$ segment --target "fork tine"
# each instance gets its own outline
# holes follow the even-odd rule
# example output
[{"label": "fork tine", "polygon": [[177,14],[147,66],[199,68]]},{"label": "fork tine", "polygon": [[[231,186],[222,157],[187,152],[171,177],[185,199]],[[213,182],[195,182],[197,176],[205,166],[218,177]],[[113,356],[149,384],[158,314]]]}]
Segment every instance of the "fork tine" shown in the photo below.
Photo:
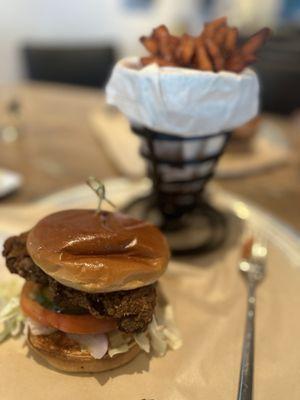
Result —
[{"label": "fork tine", "polygon": [[268,253],[267,248],[266,240],[262,237],[258,236],[257,238],[256,236],[251,250],[251,261],[264,267],[265,265],[267,254]]}]

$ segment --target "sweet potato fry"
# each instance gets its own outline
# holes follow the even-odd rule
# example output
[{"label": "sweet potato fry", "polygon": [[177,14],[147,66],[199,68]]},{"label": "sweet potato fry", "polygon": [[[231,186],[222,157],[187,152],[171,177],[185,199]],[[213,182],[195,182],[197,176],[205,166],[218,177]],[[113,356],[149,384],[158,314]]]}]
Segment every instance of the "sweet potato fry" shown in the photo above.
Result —
[{"label": "sweet potato fry", "polygon": [[242,71],[245,67],[245,62],[241,53],[236,51],[229,57],[227,59],[225,63],[225,70],[232,72],[238,73]]},{"label": "sweet potato fry", "polygon": [[224,49],[226,53],[230,53],[234,51],[236,47],[237,43],[238,33],[238,29],[234,27],[233,28],[229,28],[227,32],[225,41],[224,45]]},{"label": "sweet potato fry", "polygon": [[257,52],[264,44],[269,37],[272,31],[268,28],[264,28],[259,31],[250,37],[244,44],[241,49],[242,53],[245,54],[253,54]]},{"label": "sweet potato fry", "polygon": [[236,52],[236,53],[227,59],[225,65],[225,69],[229,71],[238,73],[243,71],[246,67],[252,64],[257,61],[257,59],[256,55],[252,54],[247,54],[245,55],[240,52]]},{"label": "sweet potato fry", "polygon": [[166,26],[165,25],[161,25],[159,26],[153,30],[152,37],[156,40],[158,47],[158,53],[160,57],[170,62],[172,61],[174,57],[173,53],[174,53],[175,42],[177,42],[174,38],[174,36],[171,36]]},{"label": "sweet potato fry", "polygon": [[212,37],[215,31],[221,27],[227,24],[227,17],[221,17],[219,18],[214,20],[204,25],[203,36],[208,37]]},{"label": "sweet potato fry", "polygon": [[143,66],[146,66],[150,64],[155,62],[154,59],[155,61],[155,56],[144,56],[146,57],[142,57],[141,56],[140,61]]},{"label": "sweet potato fry", "polygon": [[227,35],[227,31],[231,28],[229,28],[226,26],[222,26],[216,31],[213,39],[217,46],[218,46],[222,49],[224,45]]},{"label": "sweet potato fry", "polygon": [[212,61],[214,66],[214,69],[216,72],[221,71],[224,65],[224,58],[222,54],[221,53],[220,49],[212,39],[208,38],[206,39],[204,39],[205,46],[210,57]]},{"label": "sweet potato fry", "polygon": [[257,56],[252,54],[248,54],[250,55],[243,55],[243,59],[245,66],[245,67],[251,64],[252,64],[257,61]]},{"label": "sweet potato fry", "polygon": [[179,46],[180,42],[180,38],[176,36],[172,35],[170,35],[170,41],[171,45],[175,48],[175,47]]},{"label": "sweet potato fry", "polygon": [[150,54],[149,58],[144,56],[141,60],[142,65],[147,65],[154,62],[161,66],[180,66],[188,68],[194,68],[207,71],[213,71],[218,72],[222,70],[226,70],[237,73],[241,72],[248,65],[256,61],[256,53],[263,45],[270,35],[270,29],[265,28],[256,33],[251,37],[239,48],[237,44],[238,40],[238,29],[234,27],[228,27],[226,17],[221,17],[204,25],[203,32],[196,38],[190,35],[186,34],[179,37],[171,35],[168,29],[165,25],[161,25],[153,29],[152,34],[148,37],[144,36],[139,39]]},{"label": "sweet potato fry", "polygon": [[162,58],[168,61],[172,61],[174,57],[173,54],[174,46],[172,46],[170,39],[168,36],[162,36],[158,42],[159,54]]},{"label": "sweet potato fry", "polygon": [[264,28],[258,32],[251,37],[240,49],[232,54],[227,60],[225,66],[227,70],[238,73],[242,71],[246,66],[251,64],[256,61],[256,57],[255,53],[260,49],[270,35],[271,31],[267,28]]},{"label": "sweet potato fry", "polygon": [[179,46],[180,42],[180,38],[176,36],[172,35],[170,35],[169,40],[169,44],[172,54],[172,59],[175,63],[176,59],[176,53],[177,49]]},{"label": "sweet potato fry", "polygon": [[257,60],[257,56],[252,54],[248,54],[250,55],[243,55],[243,58],[245,62],[250,63],[251,63]]},{"label": "sweet potato fry", "polygon": [[153,37],[159,40],[163,37],[169,37],[170,35],[168,28],[165,25],[161,25],[153,29],[152,36]]},{"label": "sweet potato fry", "polygon": [[196,49],[195,56],[195,64],[197,68],[206,71],[213,71],[213,65],[210,59],[208,54],[204,43],[202,39],[198,39],[195,45]]},{"label": "sweet potato fry", "polygon": [[158,50],[158,44],[156,40],[152,37],[148,37],[144,36],[140,38],[140,41],[143,45],[149,52],[149,53],[153,54],[157,54]]},{"label": "sweet potato fry", "polygon": [[179,46],[177,47],[175,55],[176,55],[176,58],[180,65],[186,66],[190,63],[193,57],[195,49],[195,42],[193,37],[189,35],[185,34],[181,37]]},{"label": "sweet potato fry", "polygon": [[164,59],[157,57],[156,57],[154,62],[158,64],[160,66],[177,66],[177,64],[173,61],[168,61]]},{"label": "sweet potato fry", "polygon": [[174,62],[170,62],[160,57],[154,56],[150,56],[148,57],[143,57],[141,58],[141,62],[143,66],[146,66],[150,64],[155,63],[160,66],[176,66],[176,64]]}]

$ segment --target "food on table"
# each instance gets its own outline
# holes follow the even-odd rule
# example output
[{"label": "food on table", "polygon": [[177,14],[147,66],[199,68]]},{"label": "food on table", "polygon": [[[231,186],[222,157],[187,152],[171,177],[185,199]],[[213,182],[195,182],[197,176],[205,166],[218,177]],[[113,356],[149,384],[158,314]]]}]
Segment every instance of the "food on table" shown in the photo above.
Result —
[{"label": "food on table", "polygon": [[[107,102],[119,108],[127,117],[133,127],[144,127],[153,131],[179,137],[183,146],[187,144],[184,139],[199,138],[199,143],[192,143],[202,147],[202,137],[230,131],[254,118],[259,110],[259,83],[255,72],[246,66],[253,62],[260,48],[270,35],[270,28],[264,28],[250,38],[243,44],[239,44],[237,29],[228,26],[225,17],[206,24],[202,33],[197,37],[185,34],[181,37],[173,36],[164,25],[155,28],[149,37],[144,36],[140,39],[150,53],[146,58],[132,57],[125,57],[116,64],[106,88]],[[222,145],[217,147],[214,154],[223,149]],[[169,65],[175,68],[163,68]],[[146,134],[151,137],[150,132]]]},{"label": "food on table", "polygon": [[[157,228],[150,224],[119,213],[88,210],[68,210],[51,214],[40,221],[28,232],[8,238],[5,243],[3,252],[8,270],[26,279],[21,295],[20,306],[27,319],[27,342],[31,349],[54,367],[62,370],[76,372],[82,371],[97,372],[108,370],[129,362],[143,350],[149,352],[152,347],[156,353],[163,355],[168,347],[175,348],[180,346],[180,340],[174,326],[170,326],[171,307],[162,296],[158,296],[158,279],[165,271],[169,258],[169,249],[165,238]],[[164,321],[163,313],[168,313]],[[152,337],[156,338],[153,344]]]},{"label": "food on table", "polygon": [[223,70],[238,73],[242,72],[245,67],[255,62],[257,58],[257,53],[261,48],[270,36],[271,32],[270,28],[264,28],[254,34],[244,43],[239,46],[238,41],[239,32],[237,28],[228,26],[226,17],[222,17],[213,21],[206,23],[202,32],[196,38],[186,33],[180,37],[172,35],[164,24],[153,29],[151,36],[144,36],[139,39],[150,54],[150,56],[140,58],[143,66],[153,63],[155,63],[161,66],[176,66],[216,72]]},{"label": "food on table", "polygon": [[[270,35],[270,29],[264,28],[240,45],[238,29],[226,25],[228,20],[224,17],[205,24],[203,32],[197,37],[186,34],[180,37],[172,35],[166,26],[161,25],[154,29],[151,35],[142,37],[141,41],[150,54],[146,57],[127,57],[119,61],[114,68],[106,89],[108,103],[117,107],[125,114],[134,130],[141,138],[141,152],[146,160],[149,177],[155,181],[155,190],[165,196],[166,200],[161,201],[160,205],[167,203],[162,213],[167,214],[166,210],[175,209],[182,204],[189,207],[197,202],[198,196],[214,173],[216,165],[225,148],[230,132],[257,116],[259,109],[259,83],[256,73],[250,68],[245,68],[255,60],[258,51]],[[173,207],[168,206],[171,201],[177,204]],[[175,68],[163,68],[168,65]]]}]

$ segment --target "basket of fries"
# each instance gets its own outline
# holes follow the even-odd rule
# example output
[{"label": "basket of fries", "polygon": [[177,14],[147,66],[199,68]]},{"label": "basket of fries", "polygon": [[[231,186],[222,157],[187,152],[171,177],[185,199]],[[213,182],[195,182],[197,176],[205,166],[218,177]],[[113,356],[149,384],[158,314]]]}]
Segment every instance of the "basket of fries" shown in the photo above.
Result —
[{"label": "basket of fries", "polygon": [[209,135],[184,138],[174,135],[168,135],[143,128],[132,126],[132,131],[141,138],[141,146],[140,151],[147,164],[148,175],[151,179],[153,183],[153,191],[158,205],[164,216],[169,217],[183,213],[188,209],[195,207],[203,191],[206,184],[214,174],[215,166],[225,147],[230,133],[223,132],[213,135]]},{"label": "basket of fries", "polygon": [[[149,175],[153,182],[152,205],[158,209],[161,215],[165,229],[171,226],[182,230],[182,218],[208,208],[203,206],[203,189],[213,175],[217,161],[224,151],[230,131],[257,116],[259,105],[259,86],[256,74],[248,66],[256,60],[258,51],[270,35],[270,31],[267,27],[254,34],[245,43],[238,45],[238,29],[228,26],[226,18],[222,17],[205,25],[203,31],[196,37],[186,34],[179,37],[172,35],[164,25],[154,28],[150,36],[142,36],[140,40],[150,54],[141,58],[133,57],[122,59],[116,64],[106,89],[108,103],[117,106],[128,118],[133,130],[141,139],[141,152],[147,163]],[[197,218],[191,217],[188,223],[192,224]],[[211,219],[211,208],[208,213]],[[198,228],[200,223],[197,219]]]}]

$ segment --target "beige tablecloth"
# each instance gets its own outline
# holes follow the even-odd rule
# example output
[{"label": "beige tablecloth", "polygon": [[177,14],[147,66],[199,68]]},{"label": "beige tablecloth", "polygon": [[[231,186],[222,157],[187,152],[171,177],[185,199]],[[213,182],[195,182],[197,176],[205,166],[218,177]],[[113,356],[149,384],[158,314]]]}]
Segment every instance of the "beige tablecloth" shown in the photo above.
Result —
[{"label": "beige tablecloth", "polygon": [[[164,358],[150,358],[143,353],[128,365],[110,372],[91,375],[80,375],[64,374],[47,367],[39,360],[34,360],[21,339],[8,341],[0,347],[0,398],[4,400],[29,399],[57,400],[69,398],[76,400],[106,399],[113,400],[121,399],[140,400],[145,399],[166,400],[201,399],[208,400],[235,399],[237,392],[246,307],[246,291],[244,282],[237,271],[240,237],[234,236],[228,238],[227,246],[210,256],[192,258],[185,261],[172,260],[168,272],[160,281],[174,308],[176,319],[183,338],[183,347],[177,351],[169,351]],[[300,323],[299,319],[300,301],[300,266],[292,262],[288,254],[280,248],[279,243],[271,242],[269,246],[268,272],[265,280],[258,289],[256,331],[255,385],[254,394],[255,400],[298,400],[300,396]],[[38,213],[32,213],[32,220],[38,218]]]}]

